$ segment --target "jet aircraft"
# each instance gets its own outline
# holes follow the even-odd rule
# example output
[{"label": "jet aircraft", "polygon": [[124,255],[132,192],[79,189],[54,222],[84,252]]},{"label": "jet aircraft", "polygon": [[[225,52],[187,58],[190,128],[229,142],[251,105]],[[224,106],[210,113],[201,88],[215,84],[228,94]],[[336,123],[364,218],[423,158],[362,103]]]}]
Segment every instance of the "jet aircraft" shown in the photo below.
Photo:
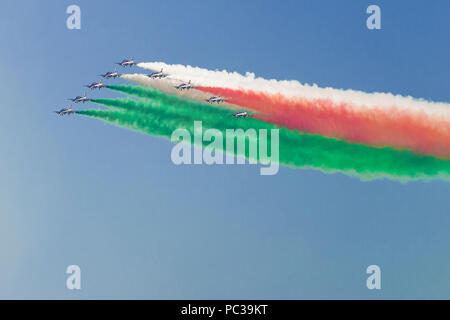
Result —
[{"label": "jet aircraft", "polygon": [[120,77],[120,75],[118,73],[117,69],[115,69],[114,72],[108,72],[102,75],[98,75],[101,76],[104,78],[113,78]]},{"label": "jet aircraft", "polygon": [[183,83],[176,86],[174,87],[178,90],[187,90],[195,88],[191,85],[191,83],[190,79],[188,83]]},{"label": "jet aircraft", "polygon": [[233,117],[238,118],[245,118],[249,117],[248,113],[245,111],[243,112],[239,112],[232,115]]},{"label": "jet aircraft", "polygon": [[205,100],[207,102],[211,104],[215,102],[218,104],[222,103],[220,102],[225,102],[225,98],[222,97],[220,93],[218,96],[213,96]]},{"label": "jet aircraft", "polygon": [[101,79],[99,83],[94,82],[89,85],[84,86],[90,89],[98,89],[96,88],[100,89],[105,87],[107,86],[102,83],[102,80]]},{"label": "jet aircraft", "polygon": [[117,64],[124,67],[126,66],[130,66],[130,67],[137,64],[135,63],[134,58],[129,59],[131,60],[127,60],[125,59],[118,63],[115,64]]},{"label": "jet aircraft", "polygon": [[163,69],[162,68],[160,72],[154,72],[152,73],[147,75],[149,78],[154,79],[161,79],[165,77],[168,77],[166,76],[168,75],[163,73]]},{"label": "jet aircraft", "polygon": [[61,116],[68,114],[67,115],[73,114],[76,112],[72,110],[72,106],[71,105],[67,108],[64,108],[58,111],[53,111],[56,113]]},{"label": "jet aircraft", "polygon": [[72,99],[68,99],[71,100],[71,101],[76,103],[80,102],[84,102],[83,103],[88,101],[91,100],[86,97],[86,93],[84,93],[84,96],[78,96]]}]

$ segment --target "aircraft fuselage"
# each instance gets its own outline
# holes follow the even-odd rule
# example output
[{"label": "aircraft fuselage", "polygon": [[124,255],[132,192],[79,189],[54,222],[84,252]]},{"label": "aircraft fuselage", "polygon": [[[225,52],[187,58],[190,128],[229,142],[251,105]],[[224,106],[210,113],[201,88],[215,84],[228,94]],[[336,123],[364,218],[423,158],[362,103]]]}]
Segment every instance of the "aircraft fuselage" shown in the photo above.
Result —
[{"label": "aircraft fuselage", "polygon": [[238,118],[247,118],[249,116],[247,112],[239,112],[234,114],[233,113],[233,117]]}]

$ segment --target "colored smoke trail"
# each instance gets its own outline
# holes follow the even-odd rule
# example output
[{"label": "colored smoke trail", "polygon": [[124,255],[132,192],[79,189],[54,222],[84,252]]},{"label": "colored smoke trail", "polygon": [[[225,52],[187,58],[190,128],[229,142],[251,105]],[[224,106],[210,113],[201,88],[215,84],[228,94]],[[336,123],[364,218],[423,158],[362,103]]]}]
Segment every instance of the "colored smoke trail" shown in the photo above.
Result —
[{"label": "colored smoke trail", "polygon": [[[229,117],[233,111],[222,107],[224,106],[211,106],[204,103],[200,103],[195,100],[184,99],[183,97],[164,93],[155,89],[128,85],[112,85],[107,87],[108,89],[145,99],[149,99],[153,102],[152,106],[159,109],[159,112],[171,112],[173,113],[192,116],[194,114],[201,118],[202,113],[207,112],[211,112],[211,109],[215,109],[215,115],[222,117]],[[134,110],[141,110],[143,113],[147,108],[150,105],[144,101],[129,100],[127,104],[129,107],[133,106]],[[110,106],[113,108],[112,101],[116,101],[119,106],[122,99],[110,100],[112,99],[104,99],[105,101],[109,101]],[[101,99],[94,99],[91,101],[102,103]]]},{"label": "colored smoke trail", "polygon": [[147,75],[143,74],[123,74],[121,77],[126,80],[136,83],[141,86],[153,88],[157,90],[168,94],[175,95],[186,98],[196,100],[203,100],[208,99],[209,95],[203,92],[195,90],[187,90],[180,92],[174,87],[181,83],[178,81],[172,80],[168,78],[160,79],[150,79]]},{"label": "colored smoke trail", "polygon": [[[123,93],[146,99],[158,100],[162,103],[171,104],[181,104],[185,105],[194,103],[197,107],[199,105],[196,98],[187,99],[189,98],[185,96],[179,96],[176,90],[168,93],[152,87],[145,87],[129,85],[108,85],[107,88],[114,91]],[[208,96],[207,94],[201,94],[202,98]],[[202,110],[206,110],[206,106],[202,105]]]},{"label": "colored smoke trail", "polygon": [[362,110],[366,110],[372,108],[385,108],[389,109],[393,107],[410,112],[424,113],[428,115],[438,117],[450,121],[450,104],[439,102],[433,102],[387,93],[367,93],[360,91],[329,88],[321,88],[316,85],[301,84],[300,82],[293,80],[269,80],[257,77],[252,73],[247,73],[244,75],[234,72],[212,70],[196,67],[180,65],[168,64],[160,62],[151,62],[147,63],[139,63],[138,66],[147,69],[159,71],[161,68],[173,78],[183,81],[187,81],[191,80],[193,84],[198,86],[228,88],[238,90],[249,90],[271,94],[280,94],[289,98],[295,97],[299,98],[332,100],[336,104],[343,102],[351,104]]},{"label": "colored smoke trail", "polygon": [[373,108],[363,111],[348,103],[336,103],[331,100],[318,99],[312,100],[301,98],[287,98],[279,94],[275,95],[265,93],[216,87],[197,87],[196,89],[216,95],[221,94],[227,98],[229,102],[260,113],[256,118],[292,129],[296,129],[303,132],[312,133],[378,147],[389,146],[402,149],[407,149],[424,154],[433,155],[444,158],[450,158],[450,122],[430,116],[424,113],[411,113],[402,111],[394,107],[388,108]]},{"label": "colored smoke trail", "polygon": [[[317,135],[303,134],[282,128],[279,131],[279,141],[280,163],[293,167],[313,168],[328,172],[341,172],[367,180],[385,177],[398,180],[442,178],[449,179],[450,175],[450,161],[441,160],[433,157],[417,155],[411,152],[395,150],[388,148],[372,148],[359,144],[351,144],[344,141],[322,137]],[[228,129],[267,129],[269,133],[276,126],[256,119],[236,119],[229,116],[226,110],[206,106],[193,102],[186,104],[167,104],[160,102],[167,98],[141,101],[110,99],[93,100],[108,106],[122,109],[122,111],[80,111],[79,114],[98,118],[117,125],[126,127],[149,134],[163,136],[170,139],[172,132],[178,128],[187,128],[193,137],[193,121],[202,121],[204,129],[214,128],[223,133]]]}]

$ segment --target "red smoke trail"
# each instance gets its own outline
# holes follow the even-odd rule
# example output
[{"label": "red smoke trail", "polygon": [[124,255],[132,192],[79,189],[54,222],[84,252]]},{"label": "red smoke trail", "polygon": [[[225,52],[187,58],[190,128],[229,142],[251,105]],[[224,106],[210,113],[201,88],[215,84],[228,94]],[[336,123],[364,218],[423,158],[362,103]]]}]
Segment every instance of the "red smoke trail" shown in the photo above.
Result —
[{"label": "red smoke trail", "polygon": [[221,94],[226,98],[227,102],[238,105],[259,113],[255,117],[265,121],[277,124],[288,128],[329,137],[333,137],[351,142],[364,144],[378,147],[389,146],[401,149],[409,149],[419,153],[432,155],[443,158],[450,159],[450,123],[429,115],[424,112],[398,110],[394,105],[391,109],[381,108],[366,108],[348,103],[337,102],[327,99],[288,98],[279,94],[274,95],[260,92],[213,87],[196,87],[196,89],[217,95]]}]

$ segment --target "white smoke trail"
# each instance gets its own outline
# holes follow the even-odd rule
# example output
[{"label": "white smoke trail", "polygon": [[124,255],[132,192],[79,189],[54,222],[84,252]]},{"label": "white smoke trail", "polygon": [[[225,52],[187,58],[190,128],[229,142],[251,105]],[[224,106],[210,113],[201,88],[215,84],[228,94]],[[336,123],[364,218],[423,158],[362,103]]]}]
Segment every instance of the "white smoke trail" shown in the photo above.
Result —
[{"label": "white smoke trail", "polygon": [[394,95],[390,93],[368,93],[360,91],[329,88],[321,88],[314,84],[313,85],[303,84],[295,80],[283,80],[267,79],[256,77],[254,73],[248,72],[244,75],[234,72],[204,69],[204,68],[180,65],[172,65],[161,62],[150,62],[146,63],[138,63],[139,67],[155,71],[164,70],[171,78],[186,82],[191,80],[194,85],[203,86],[221,87],[239,90],[250,90],[258,92],[263,92],[271,94],[281,94],[289,98],[300,97],[311,99],[329,99],[337,103],[341,102],[345,102],[354,104],[360,108],[384,107],[389,108],[395,107],[402,110],[425,113],[429,115],[444,118],[450,120],[450,104],[441,102],[433,102],[422,99],[418,99],[408,96]]}]

